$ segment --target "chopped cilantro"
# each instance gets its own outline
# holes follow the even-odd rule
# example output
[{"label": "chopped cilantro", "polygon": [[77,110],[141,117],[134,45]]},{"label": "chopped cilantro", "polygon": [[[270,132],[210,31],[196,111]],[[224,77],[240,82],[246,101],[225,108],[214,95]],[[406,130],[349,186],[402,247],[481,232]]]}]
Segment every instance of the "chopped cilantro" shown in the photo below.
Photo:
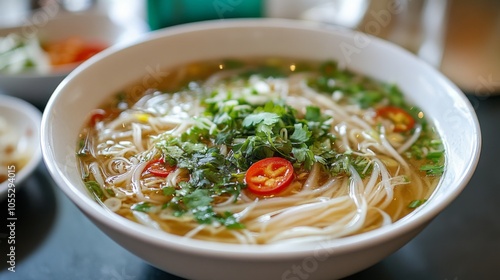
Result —
[{"label": "chopped cilantro", "polygon": [[176,187],[169,186],[167,187],[162,188],[163,194],[166,196],[172,195],[174,194],[176,189],[174,188]]},{"label": "chopped cilantro", "polygon": [[184,197],[184,202],[188,208],[193,208],[205,207],[209,206],[212,201],[212,199],[209,195],[209,191],[206,189],[197,189],[192,192],[188,194]]},{"label": "chopped cilantro", "polygon": [[290,140],[294,143],[303,143],[307,142],[310,138],[312,133],[308,130],[307,126],[304,125],[300,123],[298,123],[294,125],[294,129],[293,133],[290,137]]},{"label": "chopped cilantro", "polygon": [[88,191],[92,194],[97,198],[101,200],[103,199],[104,195],[103,191],[100,186],[96,181],[88,181],[84,183]]},{"label": "chopped cilantro", "polygon": [[419,200],[415,200],[411,201],[408,205],[408,208],[414,209],[420,206],[428,200],[424,199],[417,199]]},{"label": "chopped cilantro", "polygon": [[308,121],[317,122],[321,121],[321,112],[319,107],[313,106],[307,106],[306,109],[305,119]]},{"label": "chopped cilantro", "polygon": [[152,204],[148,202],[140,202],[133,205],[132,204],[131,210],[137,211],[144,212],[146,213],[150,211],[152,207]]},{"label": "chopped cilantro", "polygon": [[427,175],[433,176],[442,175],[444,171],[444,166],[442,165],[422,165],[420,168],[421,171],[425,171]]},{"label": "chopped cilantro", "polygon": [[357,91],[355,95],[354,93],[352,96],[353,102],[357,103],[359,104],[361,108],[367,108],[373,106],[379,102],[384,98],[384,94],[380,92],[372,90],[368,90],[366,91]]},{"label": "chopped cilantro", "polygon": [[443,151],[434,151],[427,153],[426,158],[427,159],[434,161],[437,161],[443,157]]},{"label": "chopped cilantro", "polygon": [[268,126],[272,125],[278,122],[280,118],[280,116],[275,113],[264,112],[260,112],[262,113],[251,114],[246,117],[243,121],[243,127],[247,127],[254,126],[261,124]]},{"label": "chopped cilantro", "polygon": [[397,85],[393,84],[387,84],[385,88],[388,94],[388,98],[390,102],[391,105],[398,107],[403,107],[405,104],[405,102],[403,94]]},{"label": "chopped cilantro", "polygon": [[[230,199],[237,197],[246,185],[244,180],[245,172],[254,162],[269,157],[281,157],[290,161],[294,167],[303,170],[310,170],[315,163],[321,163],[332,176],[349,175],[353,167],[363,178],[371,173],[373,166],[371,159],[352,152],[339,153],[335,148],[336,137],[332,132],[333,116],[323,113],[318,106],[306,106],[304,112],[298,112],[281,98],[260,99],[259,93],[250,85],[250,76],[260,74],[262,79],[275,79],[284,75],[287,70],[271,65],[267,65],[258,69],[244,70],[240,76],[224,81],[238,85],[237,89],[227,88],[221,90],[215,87],[200,102],[205,108],[203,114],[194,118],[195,125],[176,138],[167,133],[156,138],[156,145],[165,161],[178,168],[186,169],[190,178],[173,186],[162,187],[163,194],[170,200],[162,206],[171,210],[174,216],[190,215],[197,223],[224,226],[231,229],[240,229],[245,227],[232,212],[217,213],[213,208],[214,198],[219,197]],[[347,71],[339,69],[335,62],[329,60],[316,69],[319,75],[311,78],[307,81],[308,85],[320,92],[330,95],[337,91],[341,92],[339,103],[357,104],[360,108],[366,108],[382,102],[405,108],[414,115],[419,109],[407,105],[399,88],[394,85],[382,85]],[[420,170],[431,176],[443,174],[444,151],[442,144],[433,133],[423,130],[418,140],[405,152],[405,156],[420,161]],[[133,210],[146,212],[150,210],[151,205],[147,203],[133,205]],[[238,61],[224,61],[227,69],[241,67]],[[409,208],[416,207],[425,201],[419,200],[410,204]],[[96,193],[103,190],[97,185]]]},{"label": "chopped cilantro", "polygon": [[237,219],[231,212],[227,211],[220,216],[219,220],[229,229],[243,229],[246,227],[241,223],[237,220]]}]

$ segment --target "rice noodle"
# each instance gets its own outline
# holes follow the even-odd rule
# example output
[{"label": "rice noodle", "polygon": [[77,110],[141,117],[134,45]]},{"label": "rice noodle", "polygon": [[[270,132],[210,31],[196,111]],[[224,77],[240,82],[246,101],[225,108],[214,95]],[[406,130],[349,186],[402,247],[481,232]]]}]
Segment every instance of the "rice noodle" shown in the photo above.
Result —
[{"label": "rice noodle", "polygon": [[406,169],[410,168],[409,167],[407,163],[392,146],[386,138],[385,132],[385,128],[386,127],[382,126],[380,128],[380,138],[382,145],[391,156],[395,159]]},{"label": "rice noodle", "polygon": [[[110,210],[152,228],[173,232],[177,231],[186,238],[192,238],[248,244],[274,243],[291,244],[344,237],[393,223],[408,213],[407,204],[408,197],[426,198],[436,184],[435,180],[423,178],[406,158],[406,153],[424,132],[420,123],[404,137],[396,138],[389,127],[374,120],[374,109],[361,109],[357,104],[349,105],[339,103],[347,93],[339,90],[325,94],[308,85],[306,79],[313,76],[308,72],[295,73],[286,78],[263,78],[252,74],[245,83],[236,81],[229,85],[224,82],[236,74],[245,72],[247,68],[217,72],[208,76],[203,84],[190,85],[185,89],[168,94],[153,90],[148,91],[133,104],[114,118],[82,133],[82,151],[87,152],[92,160],[83,161],[80,167],[83,177],[89,176],[99,184],[104,195],[103,202]],[[302,116],[310,105],[319,107],[335,139],[332,144],[338,157],[345,157],[346,173],[329,175],[329,168],[318,161],[313,164],[311,169],[297,174],[297,187],[285,195],[258,197],[245,190],[213,198],[213,211],[217,213],[232,213],[235,220],[245,225],[244,229],[228,230],[218,222],[199,224],[190,213],[180,215],[170,208],[162,208],[172,199],[164,194],[164,190],[182,192],[181,182],[189,181],[191,175],[187,168],[177,168],[165,176],[144,176],[149,160],[161,158],[164,151],[157,144],[160,139],[176,139],[192,128],[207,129],[211,135],[218,133],[220,128],[214,120],[203,116],[204,108],[198,100],[201,94],[208,94],[203,90],[210,92],[217,91],[218,95],[211,96],[206,100],[225,103],[243,111],[251,104],[263,104],[278,97],[282,98]],[[147,213],[131,209],[132,205],[148,203],[154,206]],[[231,146],[224,144],[218,145],[218,151],[225,157],[232,156]],[[182,79],[190,75],[187,67],[169,75]],[[289,141],[292,133],[285,129],[278,132],[283,141]],[[367,164],[356,170],[351,157],[363,160]],[[246,139],[236,136],[232,143],[239,144],[244,143]],[[235,99],[245,99],[247,103],[239,104]],[[331,81],[333,85],[343,81]],[[226,100],[229,95],[235,100]]]},{"label": "rice noodle", "polygon": [[400,154],[404,152],[409,148],[416,142],[420,135],[422,130],[422,126],[420,124],[416,124],[415,127],[414,131],[411,137],[401,146],[397,149],[397,152],[400,153]]},{"label": "rice noodle", "polygon": [[136,165],[133,170],[132,173],[131,183],[132,189],[138,200],[143,201],[147,201],[147,200],[142,191],[141,183],[140,181],[140,177],[143,171],[147,164],[147,162],[143,162],[143,163]]}]

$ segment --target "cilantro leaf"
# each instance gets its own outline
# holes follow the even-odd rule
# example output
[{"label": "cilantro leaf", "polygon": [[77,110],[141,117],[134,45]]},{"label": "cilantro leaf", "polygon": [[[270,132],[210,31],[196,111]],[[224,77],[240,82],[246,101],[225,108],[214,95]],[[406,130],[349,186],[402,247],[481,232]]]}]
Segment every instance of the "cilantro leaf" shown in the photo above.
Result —
[{"label": "cilantro leaf", "polygon": [[132,204],[131,210],[137,211],[144,212],[146,213],[150,211],[153,205],[151,203],[147,202],[140,202],[133,205]]},{"label": "cilantro leaf", "polygon": [[297,143],[303,143],[307,142],[310,138],[312,133],[309,131],[307,127],[302,124],[298,123],[294,125],[294,131],[290,138],[291,141]]},{"label": "cilantro leaf", "polygon": [[421,171],[425,171],[427,175],[434,176],[438,175],[442,175],[444,171],[444,165],[422,165],[420,168]]},{"label": "cilantro leaf", "polygon": [[244,229],[245,227],[243,224],[238,221],[238,220],[231,212],[227,211],[221,215],[221,218],[223,219],[220,219],[223,224],[229,229]]},{"label": "cilantro leaf", "polygon": [[162,191],[165,196],[173,195],[174,194],[176,190],[175,187],[170,186],[162,188]]},{"label": "cilantro leaf", "polygon": [[425,199],[417,199],[412,201],[408,204],[408,208],[414,209],[417,208],[423,204],[428,200]]},{"label": "cilantro leaf", "polygon": [[243,127],[248,127],[255,126],[262,123],[263,124],[268,126],[276,123],[280,120],[280,116],[278,114],[274,113],[264,112],[260,112],[262,113],[252,114],[247,116],[243,121]]},{"label": "cilantro leaf", "polygon": [[321,112],[319,107],[315,106],[307,106],[306,109],[305,119],[308,121],[312,121],[317,122],[321,120]]},{"label": "cilantro leaf", "polygon": [[188,194],[184,197],[184,203],[190,208],[195,208],[205,206],[209,206],[212,201],[212,199],[209,195],[209,191],[205,189],[197,189],[192,192]]},{"label": "cilantro leaf", "polygon": [[85,186],[89,192],[99,199],[103,199],[104,195],[104,193],[100,186],[98,182],[94,181],[87,181],[86,183],[85,181]]}]

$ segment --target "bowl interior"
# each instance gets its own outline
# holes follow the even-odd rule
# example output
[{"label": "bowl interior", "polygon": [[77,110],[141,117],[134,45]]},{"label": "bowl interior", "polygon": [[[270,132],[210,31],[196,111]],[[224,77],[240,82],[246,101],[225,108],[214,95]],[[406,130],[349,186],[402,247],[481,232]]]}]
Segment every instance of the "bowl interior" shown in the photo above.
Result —
[{"label": "bowl interior", "polygon": [[[88,112],[100,104],[111,95],[133,82],[141,82],[144,88],[154,87],[165,75],[166,68],[188,62],[225,57],[288,57],[319,60],[334,59],[346,67],[383,81],[397,83],[412,102],[423,109],[429,119],[433,121],[443,140],[447,154],[446,171],[434,195],[428,202],[409,217],[390,226],[352,237],[331,241],[337,248],[358,246],[400,234],[426,223],[454,199],[465,186],[477,163],[480,146],[480,133],[477,119],[469,103],[462,93],[442,75],[401,48],[361,33],[307,23],[279,20],[229,20],[185,25],[154,32],[141,41],[127,47],[115,47],[107,50],[81,65],[62,82],[50,100],[45,112],[42,124],[42,149],[48,169],[60,187],[86,214],[107,225],[124,231],[139,238],[147,238],[164,246],[173,246],[185,250],[231,252],[240,256],[250,253],[260,254],[267,249],[263,246],[259,248],[245,247],[235,251],[232,245],[188,241],[166,234],[162,234],[108,213],[90,198],[81,181],[75,158],[77,135]],[[297,246],[280,250],[267,250],[274,255],[284,251],[301,251],[307,247]]]}]

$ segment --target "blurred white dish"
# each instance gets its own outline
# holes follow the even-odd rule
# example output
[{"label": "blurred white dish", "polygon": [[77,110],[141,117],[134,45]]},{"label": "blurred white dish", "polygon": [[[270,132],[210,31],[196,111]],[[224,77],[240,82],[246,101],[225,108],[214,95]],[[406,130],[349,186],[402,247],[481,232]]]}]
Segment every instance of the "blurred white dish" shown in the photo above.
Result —
[{"label": "blurred white dish", "polygon": [[[0,29],[0,38],[10,34],[17,34],[23,38],[34,36],[48,42],[64,40],[70,37],[78,37],[85,41],[102,43],[108,46],[125,42],[135,38],[146,30],[133,22],[129,24],[121,21],[114,20],[106,14],[96,12],[72,13],[57,11],[52,14],[48,12],[37,18],[34,15],[32,20],[28,20],[26,25],[11,27]],[[45,104],[50,96],[57,86],[76,65],[65,65],[44,73],[33,71],[28,71],[16,74],[0,73],[0,89],[3,93],[21,98],[41,106]]]},{"label": "blurred white dish", "polygon": [[[19,149],[22,153],[27,155],[27,162],[21,167],[18,166],[12,167],[12,164],[5,166],[0,165],[2,174],[6,173],[9,179],[0,184],[0,199],[4,199],[8,194],[14,191],[8,191],[8,188],[15,188],[16,192],[20,185],[36,168],[41,161],[40,138],[40,124],[42,116],[41,112],[32,105],[20,99],[13,97],[0,94],[0,117],[10,129],[10,133],[16,138],[17,142],[16,150]],[[9,187],[9,183],[14,185]]]},{"label": "blurred white dish", "polygon": [[[293,21],[269,20],[229,20],[192,24],[170,28],[150,34],[143,40],[131,46],[111,48],[95,56],[73,71],[57,89],[47,105],[42,122],[42,150],[49,172],[64,193],[100,228],[119,244],[158,268],[189,279],[338,279],[369,267],[400,248],[420,232],[437,215],[457,197],[470,179],[478,162],[481,140],[479,125],[472,106],[458,88],[432,67],[401,48],[382,40],[353,31]],[[227,57],[270,57],[274,56],[318,60],[333,59],[353,70],[380,80],[398,84],[410,101],[420,107],[434,123],[443,141],[447,162],[443,176],[435,192],[425,205],[393,224],[368,232],[349,237],[325,241],[283,245],[237,245],[193,240],[169,234],[135,223],[107,210],[96,203],[84,186],[76,157],[78,135],[88,113],[118,91],[136,81],[143,81],[145,88],[165,73],[161,70],[188,62]]]}]

